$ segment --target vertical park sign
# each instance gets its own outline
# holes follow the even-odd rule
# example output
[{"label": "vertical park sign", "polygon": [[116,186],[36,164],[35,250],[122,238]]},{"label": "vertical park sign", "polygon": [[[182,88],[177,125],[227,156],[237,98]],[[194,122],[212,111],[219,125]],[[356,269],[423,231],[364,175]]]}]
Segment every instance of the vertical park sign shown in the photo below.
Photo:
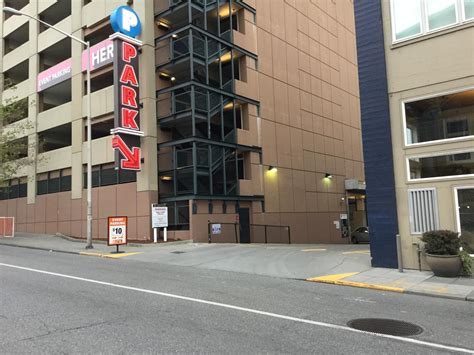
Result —
[{"label": "vertical park sign", "polygon": [[110,36],[114,46],[114,128],[110,131],[113,135],[112,142],[112,146],[115,152],[115,161],[116,169],[140,171],[141,167],[142,151],[140,145],[140,137],[145,135],[140,129],[140,107],[139,84],[139,52],[142,42],[133,38],[140,33],[140,28],[136,29],[140,24],[138,17],[134,11],[128,6],[120,6],[111,14],[111,22],[112,26],[117,32]]}]

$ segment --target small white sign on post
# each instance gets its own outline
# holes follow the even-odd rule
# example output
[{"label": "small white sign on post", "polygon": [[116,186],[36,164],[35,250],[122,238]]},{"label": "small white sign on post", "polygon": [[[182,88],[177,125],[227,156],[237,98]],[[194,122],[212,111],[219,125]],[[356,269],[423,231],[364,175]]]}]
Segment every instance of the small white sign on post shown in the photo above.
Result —
[{"label": "small white sign on post", "polygon": [[164,238],[163,238],[166,243],[167,239],[168,216],[168,207],[164,206],[160,206],[155,204],[152,204],[152,227],[154,230],[154,243],[157,243],[158,235],[158,229],[160,228],[164,228]]},{"label": "small white sign on post", "polygon": [[217,234],[221,234],[221,224],[212,224],[211,227],[211,232],[213,235]]}]

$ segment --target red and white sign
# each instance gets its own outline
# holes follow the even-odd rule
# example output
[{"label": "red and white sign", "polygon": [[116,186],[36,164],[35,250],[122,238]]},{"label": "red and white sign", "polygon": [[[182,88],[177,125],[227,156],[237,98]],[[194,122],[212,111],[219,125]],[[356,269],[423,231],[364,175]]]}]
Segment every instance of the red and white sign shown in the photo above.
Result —
[{"label": "red and white sign", "polygon": [[[37,79],[37,91],[40,92],[59,83],[71,78],[72,74],[72,59],[69,58],[38,74]],[[91,72],[113,62],[114,53],[113,40],[107,39],[89,48],[90,50]],[[86,50],[82,52],[81,64],[83,72],[87,70],[87,52]]]},{"label": "red and white sign", "polygon": [[110,131],[114,136],[112,140],[112,146],[115,151],[115,161],[117,169],[139,171],[141,168],[141,158],[140,137],[144,135],[140,128],[139,76],[139,49],[141,42],[119,33],[116,33],[110,37],[114,44],[114,89],[115,103],[114,116],[115,128]]},{"label": "red and white sign", "polygon": [[122,245],[127,244],[127,227],[128,221],[127,217],[118,216],[114,217],[108,217],[108,246],[118,245]]}]

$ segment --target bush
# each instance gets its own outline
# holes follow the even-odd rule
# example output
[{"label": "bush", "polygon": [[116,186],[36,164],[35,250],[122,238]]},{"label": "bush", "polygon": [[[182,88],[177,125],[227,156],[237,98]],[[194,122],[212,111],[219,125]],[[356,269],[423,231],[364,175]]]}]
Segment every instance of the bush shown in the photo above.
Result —
[{"label": "bush", "polygon": [[459,254],[463,266],[461,274],[464,276],[471,276],[472,274],[472,259],[469,253],[463,250]]},{"label": "bush", "polygon": [[458,233],[452,231],[446,230],[438,230],[434,231],[429,231],[424,233],[421,239],[425,244],[424,247],[426,253],[436,255],[458,255],[460,250],[461,242]]}]

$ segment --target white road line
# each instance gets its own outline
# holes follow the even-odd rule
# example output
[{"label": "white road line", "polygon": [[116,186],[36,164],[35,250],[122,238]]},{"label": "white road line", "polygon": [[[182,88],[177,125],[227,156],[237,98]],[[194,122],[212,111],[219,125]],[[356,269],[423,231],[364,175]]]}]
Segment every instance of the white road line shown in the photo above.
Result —
[{"label": "white road line", "polygon": [[145,289],[96,280],[79,277],[36,269],[19,266],[10,264],[0,263],[0,266],[16,269],[24,270],[54,276],[86,282],[150,294],[192,302],[214,306],[251,313],[301,323],[345,331],[373,336],[383,338],[390,339],[402,342],[425,346],[431,348],[440,349],[463,353],[474,354],[474,349],[470,349],[445,345],[409,338],[373,333],[362,331],[345,326],[338,325],[316,321],[288,316],[284,315],[247,308],[216,302],[173,294]]}]

